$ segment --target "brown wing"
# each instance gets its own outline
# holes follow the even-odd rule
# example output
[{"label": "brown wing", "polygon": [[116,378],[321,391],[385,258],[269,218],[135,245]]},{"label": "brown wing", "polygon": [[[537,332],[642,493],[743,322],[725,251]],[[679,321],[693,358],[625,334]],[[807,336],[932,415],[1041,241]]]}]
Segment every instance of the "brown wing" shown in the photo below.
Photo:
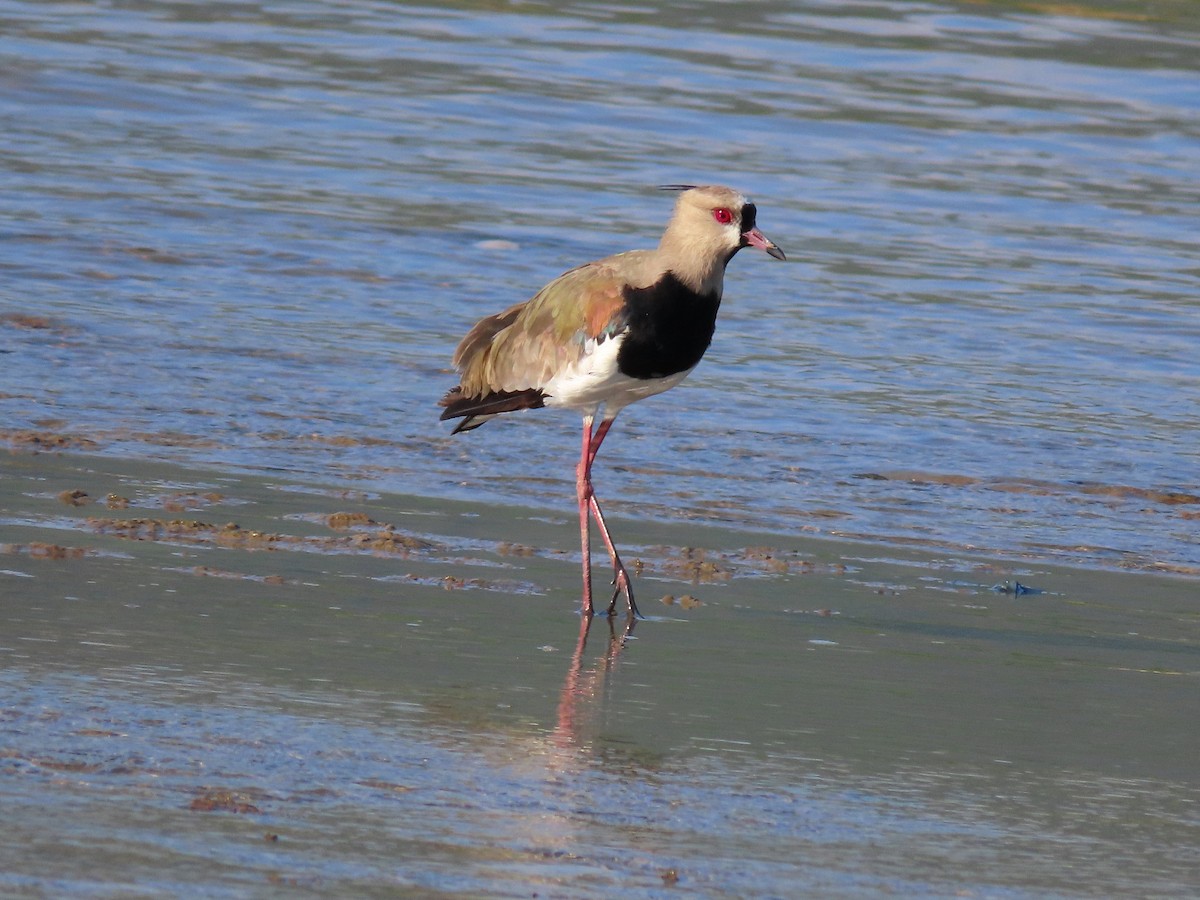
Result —
[{"label": "brown wing", "polygon": [[454,361],[461,373],[460,395],[477,398],[493,393],[509,393],[543,388],[556,373],[580,358],[588,340],[616,328],[624,301],[622,290],[629,280],[624,276],[630,264],[637,263],[634,252],[572,269],[548,284],[531,299],[478,322],[455,351]]}]

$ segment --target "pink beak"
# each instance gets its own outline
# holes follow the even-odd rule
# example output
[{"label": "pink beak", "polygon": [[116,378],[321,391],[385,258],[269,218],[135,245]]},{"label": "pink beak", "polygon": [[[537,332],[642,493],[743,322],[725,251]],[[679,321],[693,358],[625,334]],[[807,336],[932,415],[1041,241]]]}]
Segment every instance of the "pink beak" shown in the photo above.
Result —
[{"label": "pink beak", "polygon": [[787,260],[784,252],[755,227],[743,233],[742,238],[746,245],[754,247],[762,250],[774,258],[780,260]]}]

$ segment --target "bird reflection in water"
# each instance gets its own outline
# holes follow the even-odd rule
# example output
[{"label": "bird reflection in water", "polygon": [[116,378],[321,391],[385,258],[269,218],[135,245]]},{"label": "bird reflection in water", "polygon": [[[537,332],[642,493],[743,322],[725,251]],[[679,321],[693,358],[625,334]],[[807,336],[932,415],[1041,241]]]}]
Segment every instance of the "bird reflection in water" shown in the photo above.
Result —
[{"label": "bird reflection in water", "polygon": [[615,672],[622,653],[636,625],[637,618],[631,613],[619,628],[614,617],[604,617],[603,621],[607,623],[607,635],[595,636],[608,642],[603,653],[585,672],[584,660],[590,629],[595,618],[588,616],[582,617],[578,639],[560,695],[556,725],[552,735],[553,745],[560,750],[589,750],[593,736],[589,727],[597,710],[603,708],[609,684],[608,676]]}]

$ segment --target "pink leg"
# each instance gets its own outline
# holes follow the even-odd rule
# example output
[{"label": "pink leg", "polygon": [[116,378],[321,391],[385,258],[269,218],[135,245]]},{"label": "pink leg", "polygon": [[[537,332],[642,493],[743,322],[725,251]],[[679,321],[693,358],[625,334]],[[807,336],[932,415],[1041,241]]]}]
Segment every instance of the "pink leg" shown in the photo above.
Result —
[{"label": "pink leg", "polygon": [[590,531],[590,510],[591,494],[590,467],[595,453],[591,450],[593,417],[589,415],[583,418],[583,436],[580,462],[577,468],[577,495],[579,506],[580,527],[582,547],[582,565],[583,587],[582,616],[589,621],[594,613],[591,584]]},{"label": "pink leg", "polygon": [[597,521],[603,541],[610,555],[614,570],[613,584],[616,589],[609,605],[608,616],[614,615],[616,602],[621,593],[624,592],[628,602],[630,615],[641,616],[634,600],[629,575],[621,560],[609,533],[598,502],[593,493],[590,504],[592,513]]},{"label": "pink leg", "polygon": [[609,418],[603,420],[592,435],[588,461],[588,472],[590,478],[590,471],[600,446],[616,418]]},{"label": "pink leg", "polygon": [[584,448],[581,456],[579,477],[577,487],[580,504],[581,532],[584,542],[584,576],[585,580],[584,599],[585,614],[592,614],[590,574],[590,537],[588,521],[589,512],[595,519],[614,568],[613,584],[616,589],[608,608],[609,617],[614,614],[616,601],[623,591],[626,595],[631,615],[640,615],[633,597],[630,578],[621,560],[613,542],[594,491],[591,479],[591,468],[600,446],[612,425],[614,418],[604,418],[593,434],[591,430],[592,419],[588,416],[585,420]]}]

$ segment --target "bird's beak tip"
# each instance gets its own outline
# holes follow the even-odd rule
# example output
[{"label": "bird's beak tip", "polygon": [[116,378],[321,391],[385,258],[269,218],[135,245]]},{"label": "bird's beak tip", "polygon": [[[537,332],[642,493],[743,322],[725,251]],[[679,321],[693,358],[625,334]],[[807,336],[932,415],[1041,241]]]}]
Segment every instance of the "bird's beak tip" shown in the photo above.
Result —
[{"label": "bird's beak tip", "polygon": [[786,261],[786,257],[783,251],[760,231],[756,228],[753,228],[743,234],[743,238],[748,246],[751,246],[762,250],[772,257],[779,260]]}]

